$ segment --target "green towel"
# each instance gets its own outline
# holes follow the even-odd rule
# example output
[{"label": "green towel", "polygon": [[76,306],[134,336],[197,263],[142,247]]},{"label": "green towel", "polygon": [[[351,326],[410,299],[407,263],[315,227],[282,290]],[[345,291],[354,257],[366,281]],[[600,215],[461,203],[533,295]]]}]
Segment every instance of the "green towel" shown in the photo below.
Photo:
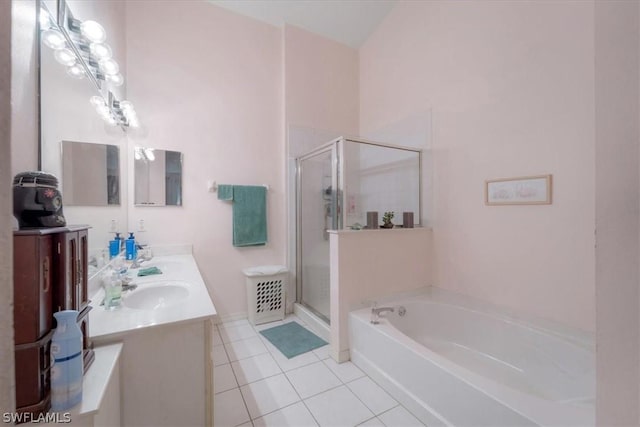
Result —
[{"label": "green towel", "polygon": [[230,185],[219,185],[218,188],[218,199],[228,201],[233,200],[233,192],[234,186]]},{"label": "green towel", "polygon": [[260,246],[267,244],[266,189],[264,186],[233,186],[233,246],[237,247],[250,246]]},{"label": "green towel", "polygon": [[150,267],[148,268],[140,269],[137,275],[140,276],[145,276],[158,274],[162,274],[162,272],[159,268],[155,267]]}]

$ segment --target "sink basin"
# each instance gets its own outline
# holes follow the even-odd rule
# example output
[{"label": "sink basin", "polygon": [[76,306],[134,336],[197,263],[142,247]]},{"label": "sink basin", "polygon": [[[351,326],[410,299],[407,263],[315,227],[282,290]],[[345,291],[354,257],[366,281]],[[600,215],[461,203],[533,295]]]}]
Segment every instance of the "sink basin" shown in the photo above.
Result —
[{"label": "sink basin", "polygon": [[189,291],[187,287],[179,282],[169,282],[159,285],[148,285],[133,291],[123,299],[123,304],[130,308],[144,310],[155,310],[170,307],[179,304],[189,296]]}]

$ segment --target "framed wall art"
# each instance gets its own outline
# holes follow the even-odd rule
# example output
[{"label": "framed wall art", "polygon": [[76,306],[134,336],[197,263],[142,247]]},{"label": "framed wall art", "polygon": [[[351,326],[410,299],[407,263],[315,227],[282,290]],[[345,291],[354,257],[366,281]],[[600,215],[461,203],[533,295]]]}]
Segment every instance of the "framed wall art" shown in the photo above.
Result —
[{"label": "framed wall art", "polygon": [[552,175],[546,175],[530,176],[489,180],[485,181],[485,205],[519,205],[552,204]]}]

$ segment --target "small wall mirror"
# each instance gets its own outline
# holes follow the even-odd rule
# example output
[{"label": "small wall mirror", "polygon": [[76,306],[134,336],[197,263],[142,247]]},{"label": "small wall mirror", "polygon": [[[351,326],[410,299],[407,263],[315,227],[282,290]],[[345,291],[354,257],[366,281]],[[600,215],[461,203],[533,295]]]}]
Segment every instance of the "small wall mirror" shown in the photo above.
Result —
[{"label": "small wall mirror", "polygon": [[182,163],[183,157],[181,152],[163,150],[141,147],[134,147],[134,178],[135,182],[134,197],[135,206],[182,206]]},{"label": "small wall mirror", "polygon": [[119,147],[113,145],[88,143],[68,141],[62,141],[62,180],[64,191],[64,201],[66,205],[77,206],[97,206],[120,205],[120,162]]}]

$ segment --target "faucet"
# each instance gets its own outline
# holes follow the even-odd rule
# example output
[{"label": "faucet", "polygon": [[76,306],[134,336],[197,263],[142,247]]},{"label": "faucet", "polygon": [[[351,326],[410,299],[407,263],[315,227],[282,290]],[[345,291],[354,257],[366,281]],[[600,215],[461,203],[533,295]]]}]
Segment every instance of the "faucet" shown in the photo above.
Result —
[{"label": "faucet", "polygon": [[394,312],[394,308],[392,307],[376,307],[374,303],[374,307],[372,307],[371,312],[371,323],[374,324],[379,324],[380,315],[386,312]]},{"label": "faucet", "polygon": [[142,262],[151,260],[153,258],[153,254],[152,254],[150,249],[146,249],[143,247],[139,245],[137,245],[138,250],[139,248],[139,253],[138,257],[134,260],[130,268],[137,268],[141,267]]}]

